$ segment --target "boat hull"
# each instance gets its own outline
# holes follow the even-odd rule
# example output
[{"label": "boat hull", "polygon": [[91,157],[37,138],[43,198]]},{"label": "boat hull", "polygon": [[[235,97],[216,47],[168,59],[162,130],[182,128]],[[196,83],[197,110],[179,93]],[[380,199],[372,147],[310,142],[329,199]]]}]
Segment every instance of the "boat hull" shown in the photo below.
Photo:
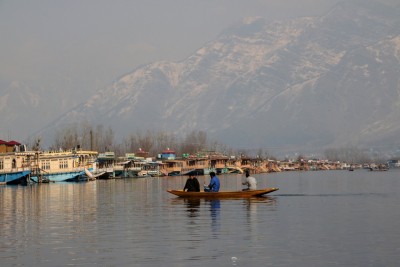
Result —
[{"label": "boat hull", "polygon": [[[50,182],[59,182],[72,181],[76,180],[79,176],[82,176],[86,173],[83,171],[75,171],[71,172],[55,173],[48,174],[44,174],[43,177],[43,181]],[[39,181],[39,177],[37,176],[31,176],[31,180],[38,183]]]},{"label": "boat hull", "polygon": [[187,192],[180,190],[167,190],[167,193],[168,192],[175,195],[179,197],[188,198],[242,198],[259,197],[264,195],[278,190],[278,188],[265,188],[265,189],[242,191],[208,192]]},{"label": "boat hull", "polygon": [[29,170],[25,171],[20,171],[5,173],[1,173],[0,176],[0,184],[16,184],[20,183],[22,179],[26,178],[31,172],[32,171]]}]

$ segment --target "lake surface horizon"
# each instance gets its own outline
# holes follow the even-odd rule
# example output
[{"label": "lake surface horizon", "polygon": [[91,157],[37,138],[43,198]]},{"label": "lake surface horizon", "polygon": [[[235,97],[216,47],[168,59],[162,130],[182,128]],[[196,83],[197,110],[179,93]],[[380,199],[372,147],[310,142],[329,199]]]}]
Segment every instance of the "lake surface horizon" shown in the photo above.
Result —
[{"label": "lake surface horizon", "polygon": [[[367,170],[343,171],[323,171],[287,172],[255,175],[259,187],[277,187],[281,189],[262,198],[209,200],[205,199],[182,199],[168,193],[166,189],[182,189],[187,177],[179,176],[171,177],[106,180],[78,183],[59,183],[25,186],[0,186],[1,237],[0,248],[0,261],[2,266],[234,266],[397,266],[400,261],[400,234],[398,223],[400,216],[400,169],[391,169],[384,172],[372,172]],[[241,190],[243,175],[220,175],[221,191]],[[200,185],[209,181],[209,177],[199,176]]]}]

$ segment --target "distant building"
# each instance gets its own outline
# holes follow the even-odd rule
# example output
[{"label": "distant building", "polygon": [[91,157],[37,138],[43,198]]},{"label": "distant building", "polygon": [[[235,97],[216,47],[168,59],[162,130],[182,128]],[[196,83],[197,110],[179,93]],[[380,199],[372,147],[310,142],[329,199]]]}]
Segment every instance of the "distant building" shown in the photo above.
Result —
[{"label": "distant building", "polygon": [[167,159],[171,160],[175,160],[176,158],[176,153],[175,151],[168,148],[166,150],[162,151],[161,155],[159,155],[159,158],[163,160],[167,160]]},{"label": "distant building", "polygon": [[5,153],[10,152],[19,151],[19,147],[22,145],[19,142],[15,141],[11,141],[5,142],[7,141],[0,140],[0,153]]},{"label": "distant building", "polygon": [[135,153],[136,157],[140,157],[144,158],[144,159],[148,157],[149,153],[150,152],[145,151],[141,148],[139,148],[139,150]]},{"label": "distant building", "polygon": [[398,160],[396,160],[392,159],[394,160],[390,160],[386,163],[388,163],[389,168],[399,168],[400,166],[400,161]]}]

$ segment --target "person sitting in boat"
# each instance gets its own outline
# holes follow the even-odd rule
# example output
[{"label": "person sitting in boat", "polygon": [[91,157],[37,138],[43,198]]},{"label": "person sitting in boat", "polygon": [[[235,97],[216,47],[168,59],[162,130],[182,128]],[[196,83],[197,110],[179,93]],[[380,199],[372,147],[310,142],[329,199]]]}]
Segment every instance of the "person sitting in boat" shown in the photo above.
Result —
[{"label": "person sitting in boat", "polygon": [[200,192],[200,185],[198,180],[195,176],[194,174],[189,174],[189,178],[188,178],[184,187],[183,191],[192,192]]},{"label": "person sitting in boat", "polygon": [[256,190],[257,188],[257,182],[255,178],[251,176],[250,177],[249,171],[246,171],[245,176],[246,176],[245,181],[241,184],[246,185],[247,185],[247,188],[246,188],[241,191]]},{"label": "person sitting in boat", "polygon": [[215,172],[210,172],[210,176],[211,178],[210,182],[208,186],[204,185],[204,191],[207,192],[218,192],[220,188],[220,183],[219,179],[216,175]]}]

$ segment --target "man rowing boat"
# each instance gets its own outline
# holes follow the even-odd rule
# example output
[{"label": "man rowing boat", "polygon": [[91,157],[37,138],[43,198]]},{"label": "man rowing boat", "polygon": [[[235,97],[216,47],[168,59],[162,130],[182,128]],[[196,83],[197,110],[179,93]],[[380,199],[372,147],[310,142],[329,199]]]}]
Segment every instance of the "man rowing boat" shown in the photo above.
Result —
[{"label": "man rowing boat", "polygon": [[246,188],[241,191],[256,190],[257,188],[257,182],[255,178],[251,176],[250,177],[249,171],[246,171],[246,176],[245,181],[241,184],[246,185],[247,185],[247,188]]}]

